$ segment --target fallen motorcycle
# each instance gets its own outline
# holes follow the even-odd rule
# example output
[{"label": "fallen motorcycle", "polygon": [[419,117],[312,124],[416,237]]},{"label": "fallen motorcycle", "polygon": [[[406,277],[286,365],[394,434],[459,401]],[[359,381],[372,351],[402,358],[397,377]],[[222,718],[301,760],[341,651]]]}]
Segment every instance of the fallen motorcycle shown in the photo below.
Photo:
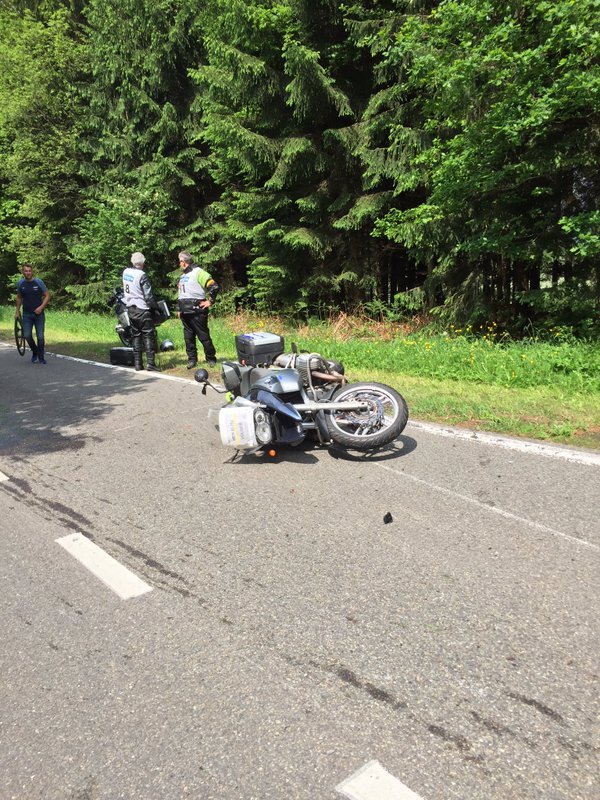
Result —
[{"label": "fallen motorcycle", "polygon": [[253,333],[236,337],[237,361],[222,362],[222,386],[210,383],[207,370],[196,370],[195,378],[203,387],[203,394],[208,386],[220,393],[228,393],[228,403],[219,410],[219,429],[222,443],[241,451],[252,452],[278,444],[299,445],[308,435],[323,445],[335,443],[349,449],[369,451],[388,445],[400,436],[408,421],[408,409],[404,398],[392,387],[376,382],[348,383],[343,365],[339,362],[325,359],[320,354],[300,352],[293,346],[292,353],[283,354],[283,337],[267,333]]}]

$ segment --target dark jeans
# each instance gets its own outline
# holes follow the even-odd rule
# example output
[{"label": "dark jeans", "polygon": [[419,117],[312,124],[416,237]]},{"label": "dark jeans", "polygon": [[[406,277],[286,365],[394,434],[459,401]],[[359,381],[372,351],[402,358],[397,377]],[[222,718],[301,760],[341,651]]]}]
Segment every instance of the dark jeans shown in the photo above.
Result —
[{"label": "dark jeans", "polygon": [[[42,358],[44,357],[45,341],[44,337],[45,327],[45,312],[37,315],[33,312],[22,312],[22,319],[23,334],[34,355]],[[34,325],[36,330],[37,345],[33,337],[33,329]]]},{"label": "dark jeans", "polygon": [[197,361],[197,355],[196,336],[203,347],[206,360],[216,360],[216,351],[209,332],[208,323],[208,310],[200,310],[190,314],[181,314],[186,352],[189,360]]}]

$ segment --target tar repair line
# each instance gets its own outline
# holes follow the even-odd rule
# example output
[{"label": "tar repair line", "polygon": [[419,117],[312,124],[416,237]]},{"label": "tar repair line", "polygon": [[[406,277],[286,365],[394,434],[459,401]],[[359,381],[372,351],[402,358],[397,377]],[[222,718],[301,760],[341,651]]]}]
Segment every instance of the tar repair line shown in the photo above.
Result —
[{"label": "tar repair line", "polygon": [[54,540],[89,570],[122,599],[128,599],[152,591],[152,587],[147,584],[111,556],[80,533],[76,533]]},{"label": "tar repair line", "polygon": [[420,796],[415,793],[387,771],[378,761],[372,760],[363,766],[347,779],[334,788],[337,792],[350,800],[423,800]]},{"label": "tar repair line", "polygon": [[438,492],[474,505],[489,512],[497,514],[501,516],[536,528],[544,532],[560,537],[577,544],[585,546],[600,552],[600,546],[553,529],[540,523],[518,516],[497,507],[491,506],[469,497],[410,475],[404,472],[401,472],[383,464],[378,463],[374,463],[375,466],[386,470],[398,476],[409,479],[416,483],[426,486]]}]

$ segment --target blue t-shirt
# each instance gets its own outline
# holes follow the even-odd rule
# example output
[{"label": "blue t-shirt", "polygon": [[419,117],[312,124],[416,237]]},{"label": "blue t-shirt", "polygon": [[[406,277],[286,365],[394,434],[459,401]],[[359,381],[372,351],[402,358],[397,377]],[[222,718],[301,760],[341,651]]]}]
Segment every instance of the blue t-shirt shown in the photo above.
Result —
[{"label": "blue t-shirt", "polygon": [[35,309],[39,307],[43,301],[43,294],[48,291],[42,280],[34,277],[28,282],[24,277],[19,281],[16,288],[17,292],[22,298],[23,313],[33,313]]}]

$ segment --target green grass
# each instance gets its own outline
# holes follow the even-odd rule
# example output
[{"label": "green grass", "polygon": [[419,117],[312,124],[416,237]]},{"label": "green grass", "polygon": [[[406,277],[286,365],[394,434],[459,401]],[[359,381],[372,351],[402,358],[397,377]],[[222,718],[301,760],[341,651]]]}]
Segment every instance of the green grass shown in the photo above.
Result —
[{"label": "green grass", "polygon": [[[220,358],[235,359],[235,333],[264,329],[284,334],[288,351],[293,340],[301,348],[343,361],[350,380],[375,380],[392,385],[404,395],[414,418],[600,449],[600,347],[595,344],[562,339],[559,331],[552,341],[513,341],[500,339],[492,326],[480,337],[452,328],[444,335],[410,334],[358,320],[345,319],[332,324],[318,323],[294,328],[279,320],[240,315],[235,318],[211,318],[211,332]],[[49,310],[47,314],[47,350],[107,362],[111,346],[119,344],[114,329],[115,319],[109,315],[73,313]],[[181,325],[177,319],[171,319],[160,328],[160,339],[171,338],[177,350],[159,356],[161,368],[171,374],[190,375],[185,368],[186,358]],[[11,342],[14,310],[0,307],[0,339]]]},{"label": "green grass", "polygon": [[[49,310],[46,310],[46,338],[48,351],[109,363],[109,352],[110,348],[121,344],[115,331],[116,318],[112,315]],[[159,354],[161,368],[173,374],[190,375],[184,367],[187,361],[181,323],[173,317],[161,326],[159,332],[159,340],[170,339],[175,343],[175,351]],[[223,354],[226,347],[230,350],[228,357],[233,357],[235,352],[230,333],[222,320],[214,319],[211,323],[211,334],[218,352]],[[14,308],[0,306],[0,341],[13,342]],[[199,346],[199,355],[202,359],[202,348]]]},{"label": "green grass", "polygon": [[[368,369],[374,364],[383,371],[412,375],[441,380],[447,379],[512,388],[553,387],[560,391],[577,392],[600,392],[600,348],[587,344],[531,342],[523,343],[515,342],[499,343],[489,339],[468,338],[463,336],[448,337],[413,335],[391,341],[357,341],[335,343],[336,358],[362,369]],[[318,352],[331,349],[331,341],[326,339],[310,339],[307,343]]]}]

